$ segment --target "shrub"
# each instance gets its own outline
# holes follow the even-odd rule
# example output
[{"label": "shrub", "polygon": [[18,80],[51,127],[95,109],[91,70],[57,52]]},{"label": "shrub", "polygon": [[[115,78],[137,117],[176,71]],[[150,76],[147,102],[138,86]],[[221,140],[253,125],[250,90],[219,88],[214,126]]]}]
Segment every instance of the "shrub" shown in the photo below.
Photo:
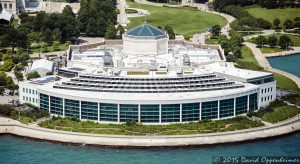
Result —
[{"label": "shrub", "polygon": [[33,71],[35,72],[31,72],[26,75],[28,81],[29,80],[35,78],[41,77],[40,76],[37,71]]}]

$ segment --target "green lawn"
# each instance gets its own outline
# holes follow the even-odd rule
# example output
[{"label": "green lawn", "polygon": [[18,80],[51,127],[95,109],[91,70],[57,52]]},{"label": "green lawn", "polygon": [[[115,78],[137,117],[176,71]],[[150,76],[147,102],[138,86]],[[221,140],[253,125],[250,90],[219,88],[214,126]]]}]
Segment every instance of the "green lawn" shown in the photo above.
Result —
[{"label": "green lawn", "polygon": [[282,25],[285,20],[288,19],[293,19],[296,17],[300,17],[300,8],[293,8],[275,9],[269,9],[257,7],[251,7],[247,9],[248,12],[255,17],[260,18],[262,18],[272,23],[274,22],[272,21],[276,18],[280,19]]},{"label": "green lawn", "polygon": [[138,13],[138,11],[133,9],[127,9],[125,10],[127,14],[131,14]]},{"label": "green lawn", "polygon": [[297,84],[292,80],[287,77],[280,74],[274,73],[275,77],[275,80],[277,80],[277,87],[279,88],[291,90],[297,91],[299,90]]},{"label": "green lawn", "polygon": [[205,44],[218,44],[218,39],[209,39],[205,41]]},{"label": "green lawn", "polygon": [[261,52],[264,53],[272,53],[285,51],[285,49],[283,49],[276,47],[272,48],[268,47],[263,47],[265,48],[260,48]]},{"label": "green lawn", "polygon": [[55,48],[51,45],[47,45],[47,51],[43,51],[42,49],[44,48],[40,48],[39,46],[29,48],[29,51],[35,53],[39,53],[40,51],[47,52],[63,51],[67,50],[69,46],[67,44],[63,43],[59,44],[59,49],[53,49]]},{"label": "green lawn", "polygon": [[263,69],[263,68],[259,66],[257,61],[256,60],[251,50],[246,46],[242,46],[242,58],[239,58],[237,62],[237,67],[245,69],[253,70],[258,71],[262,71]]},{"label": "green lawn", "polygon": [[[255,70],[258,71],[263,71],[263,68],[259,66],[252,52],[247,46],[243,46],[242,49],[242,58],[238,59],[237,63],[237,67],[245,69]],[[297,91],[299,90],[297,84],[293,81],[287,77],[280,74],[278,74],[274,73],[275,77],[275,79],[277,82],[277,87],[279,88],[291,90]]]},{"label": "green lawn", "polygon": [[105,124],[97,123],[89,121],[83,121],[67,118],[56,118],[42,122],[40,126],[53,129],[69,131],[78,132],[90,133],[101,134],[126,135],[178,135],[199,134],[219,132],[230,131],[251,128],[265,125],[260,122],[250,120],[245,117],[237,117],[235,118],[226,120],[208,121],[193,122],[184,124],[158,125],[147,125],[135,124],[131,126],[124,124]]},{"label": "green lawn", "polygon": [[285,120],[294,116],[300,113],[300,109],[295,108],[297,107],[287,106],[283,106],[275,108],[273,112],[269,112],[263,115],[262,119],[265,121],[269,122],[274,123],[284,120]]},{"label": "green lawn", "polygon": [[154,26],[159,26],[164,27],[165,25],[169,25],[172,27],[176,34],[180,34],[186,36],[184,37],[189,38],[195,33],[204,32],[210,27],[217,24],[223,26],[226,24],[226,20],[222,17],[217,15],[202,12],[192,8],[178,8],[162,7],[140,4],[131,1],[127,1],[127,4],[131,7],[135,8],[139,8],[147,10],[151,13],[149,16],[145,17],[129,18],[130,22],[128,25],[128,29],[142,24],[146,19],[148,23]]}]

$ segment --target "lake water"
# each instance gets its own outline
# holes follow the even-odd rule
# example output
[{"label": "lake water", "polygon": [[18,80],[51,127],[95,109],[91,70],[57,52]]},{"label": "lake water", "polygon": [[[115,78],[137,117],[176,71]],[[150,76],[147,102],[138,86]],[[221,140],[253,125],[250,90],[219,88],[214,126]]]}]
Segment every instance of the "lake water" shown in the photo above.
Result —
[{"label": "lake water", "polygon": [[241,144],[234,145],[203,148],[185,148],[171,149],[162,148],[142,150],[134,150],[130,149],[126,150],[122,149],[111,149],[97,148],[85,146],[70,146],[40,142],[18,138],[10,136],[0,136],[0,164],[9,163],[17,164],[32,163],[53,163],[57,164],[62,163],[71,163],[69,164],[82,163],[87,164],[94,163],[113,164],[118,163],[125,164],[130,163],[139,164],[143,163],[150,164],[201,164],[211,163],[211,158],[214,156],[270,156],[278,155],[285,156],[300,156],[300,132],[289,136],[264,141]]},{"label": "lake water", "polygon": [[272,67],[277,69],[282,70],[295,75],[299,77],[300,77],[300,54],[294,54],[296,55],[286,56],[278,57],[268,58],[268,60],[270,64]]}]

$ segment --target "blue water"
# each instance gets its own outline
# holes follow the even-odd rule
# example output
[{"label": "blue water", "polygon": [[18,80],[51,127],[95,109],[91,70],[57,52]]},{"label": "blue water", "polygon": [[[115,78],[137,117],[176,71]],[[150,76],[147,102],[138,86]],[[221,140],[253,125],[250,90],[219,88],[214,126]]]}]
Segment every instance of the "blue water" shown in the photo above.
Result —
[{"label": "blue water", "polygon": [[282,70],[295,75],[299,77],[300,77],[300,54],[295,54],[295,55],[279,57],[268,58],[268,60],[270,64],[272,67],[277,69]]},{"label": "blue water", "polygon": [[166,148],[142,150],[134,150],[130,149],[126,150],[122,149],[112,149],[96,148],[84,146],[78,147],[61,145],[39,142],[8,136],[0,136],[0,164],[9,163],[19,164],[28,163],[56,163],[54,164],[63,163],[82,163],[86,164],[93,163],[110,164],[119,163],[124,164],[131,163],[138,164],[142,163],[151,164],[202,164],[211,163],[211,156],[273,156],[277,155],[284,156],[300,156],[300,132],[289,136],[265,141],[228,146],[224,146],[204,148],[166,149]]}]

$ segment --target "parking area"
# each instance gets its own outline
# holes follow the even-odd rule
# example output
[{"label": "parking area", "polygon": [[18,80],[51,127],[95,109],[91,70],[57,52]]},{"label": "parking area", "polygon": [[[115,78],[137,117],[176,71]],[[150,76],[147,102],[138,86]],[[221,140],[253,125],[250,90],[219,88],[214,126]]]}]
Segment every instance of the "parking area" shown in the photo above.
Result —
[{"label": "parking area", "polygon": [[20,98],[17,96],[0,96],[0,104],[8,104],[10,100],[17,100]]}]

